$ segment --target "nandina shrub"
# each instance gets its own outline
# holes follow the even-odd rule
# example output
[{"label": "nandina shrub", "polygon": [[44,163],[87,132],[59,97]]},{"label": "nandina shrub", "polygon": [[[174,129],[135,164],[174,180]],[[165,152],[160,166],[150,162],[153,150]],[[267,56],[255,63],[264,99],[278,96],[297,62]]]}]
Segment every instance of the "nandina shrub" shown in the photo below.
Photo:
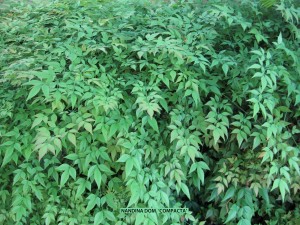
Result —
[{"label": "nandina shrub", "polygon": [[[299,211],[299,114],[300,92],[299,79],[300,63],[299,1],[256,1],[250,0],[220,1],[100,1],[92,0],[72,1],[62,0],[43,5],[33,4],[14,4],[10,1],[0,2],[0,103],[0,164],[0,194],[2,201],[0,205],[0,224],[224,224],[299,224]],[[175,213],[124,214],[119,208],[167,208],[188,207],[189,212],[185,214]]]}]

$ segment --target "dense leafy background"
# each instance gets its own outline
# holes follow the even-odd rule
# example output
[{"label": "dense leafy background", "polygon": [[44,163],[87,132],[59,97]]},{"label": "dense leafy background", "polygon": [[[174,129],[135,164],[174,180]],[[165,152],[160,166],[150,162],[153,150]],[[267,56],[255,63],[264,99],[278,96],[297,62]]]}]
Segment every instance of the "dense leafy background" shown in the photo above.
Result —
[{"label": "dense leafy background", "polygon": [[[0,190],[0,224],[8,224],[174,224],[300,224],[299,198],[300,180],[299,175],[300,59],[299,1],[256,1],[252,0],[168,1],[107,1],[85,0],[79,1],[63,0],[41,5],[34,2],[0,0]],[[134,214],[130,216],[119,213],[120,207],[188,207],[191,211],[183,218],[178,214]]]}]

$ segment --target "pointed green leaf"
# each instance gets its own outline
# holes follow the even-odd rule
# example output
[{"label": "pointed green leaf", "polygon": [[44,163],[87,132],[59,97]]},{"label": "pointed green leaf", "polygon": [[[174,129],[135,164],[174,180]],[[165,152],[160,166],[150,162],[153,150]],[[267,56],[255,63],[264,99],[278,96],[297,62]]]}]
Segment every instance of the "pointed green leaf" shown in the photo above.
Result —
[{"label": "pointed green leaf", "polygon": [[67,170],[68,171],[64,171],[61,176],[60,186],[63,187],[66,182],[68,181],[69,177],[69,171]]},{"label": "pointed green leaf", "polygon": [[125,154],[121,155],[121,157],[116,161],[119,162],[126,162],[130,157],[130,155],[126,154]]},{"label": "pointed green leaf", "polygon": [[50,93],[49,86],[47,85],[43,85],[42,87],[42,91],[46,98],[49,98],[50,97]]},{"label": "pointed green leaf", "polygon": [[181,189],[188,198],[191,199],[188,187],[187,186],[185,183],[181,183]]},{"label": "pointed green leaf", "polygon": [[94,178],[99,189],[100,189],[101,185],[102,177],[102,175],[98,167],[95,167],[94,172]]},{"label": "pointed green leaf", "polygon": [[129,176],[133,168],[133,163],[134,163],[132,158],[130,158],[126,161],[125,168],[126,178]]},{"label": "pointed green leaf", "polygon": [[98,212],[95,216],[94,221],[94,225],[97,225],[102,224],[102,223],[104,219],[104,213],[102,212]]},{"label": "pointed green leaf", "polygon": [[71,167],[69,169],[69,173],[71,177],[75,180],[76,178],[76,172],[75,168]]},{"label": "pointed green leaf", "polygon": [[129,202],[127,206],[128,207],[138,202],[138,201],[140,194],[140,190],[142,189],[140,189],[138,184],[136,182],[132,184],[131,185],[130,190],[131,188],[131,196]]},{"label": "pointed green leaf", "polygon": [[71,97],[71,107],[74,108],[76,104],[77,98],[78,97],[74,94],[72,94]]},{"label": "pointed green leaf", "polygon": [[233,186],[231,187],[227,190],[225,195],[223,199],[222,198],[222,202],[223,202],[233,197],[235,193],[235,189]]},{"label": "pointed green leaf", "polygon": [[138,225],[143,224],[143,223],[145,220],[144,214],[142,213],[137,213],[135,223],[134,225]]},{"label": "pointed green leaf", "polygon": [[226,223],[227,223],[236,218],[237,213],[239,209],[239,207],[235,204],[233,205],[232,205],[228,214],[228,216],[225,222]]},{"label": "pointed green leaf", "polygon": [[92,125],[89,123],[84,123],[84,127],[89,133],[93,134],[93,132]]},{"label": "pointed green leaf", "polygon": [[31,128],[32,129],[36,126],[38,125],[43,121],[44,117],[42,116],[40,116],[36,118],[33,122]]},{"label": "pointed green leaf", "polygon": [[36,95],[37,95],[41,88],[41,86],[34,86],[29,93],[29,94],[26,100],[27,101],[34,97]]},{"label": "pointed green leaf", "polygon": [[11,147],[7,147],[5,151],[5,155],[3,159],[1,167],[5,166],[8,162],[9,163],[12,157],[14,150],[13,146],[9,146]]},{"label": "pointed green leaf", "polygon": [[151,127],[156,131],[159,132],[158,126],[157,122],[155,118],[152,118],[148,117],[148,122]]},{"label": "pointed green leaf", "polygon": [[76,148],[76,138],[74,134],[72,133],[68,133],[68,139]]},{"label": "pointed green leaf", "polygon": [[189,173],[190,174],[197,169],[197,164],[195,163],[194,162],[190,168]]}]

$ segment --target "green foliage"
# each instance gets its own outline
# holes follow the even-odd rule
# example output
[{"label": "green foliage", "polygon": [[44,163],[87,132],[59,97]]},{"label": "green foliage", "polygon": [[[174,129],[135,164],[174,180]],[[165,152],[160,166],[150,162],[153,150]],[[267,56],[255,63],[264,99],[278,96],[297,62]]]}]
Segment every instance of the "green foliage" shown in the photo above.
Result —
[{"label": "green foliage", "polygon": [[[84,0],[78,1],[62,0],[43,5],[22,3],[9,5],[9,1],[0,2],[0,180],[0,224],[7,224],[177,224],[299,224],[300,212],[299,125],[300,105],[300,33],[299,26],[300,6],[298,1],[254,1],[250,0],[174,1],[169,2],[125,0],[111,1]],[[167,208],[188,207],[191,211],[183,216],[179,214],[138,214],[126,215],[118,210],[127,207]]]},{"label": "green foliage", "polygon": [[267,8],[272,6],[278,2],[278,0],[261,0],[261,4],[265,7],[267,7]]}]

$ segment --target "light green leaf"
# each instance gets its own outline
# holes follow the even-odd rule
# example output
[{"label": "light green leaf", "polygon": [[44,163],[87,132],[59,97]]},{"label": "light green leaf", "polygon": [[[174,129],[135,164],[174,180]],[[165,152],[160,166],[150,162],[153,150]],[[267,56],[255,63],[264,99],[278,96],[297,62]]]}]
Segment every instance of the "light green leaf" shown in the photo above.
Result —
[{"label": "light green leaf", "polygon": [[279,44],[283,43],[282,42],[282,34],[281,31],[278,37],[277,42]]},{"label": "light green leaf", "polygon": [[36,118],[32,124],[31,129],[32,129],[36,126],[38,125],[43,121],[44,117],[42,116],[40,116]]},{"label": "light green leaf", "polygon": [[56,168],[57,171],[61,171],[61,172],[69,170],[70,166],[67,164],[63,164]]},{"label": "light green leaf", "polygon": [[191,159],[194,163],[195,161],[195,157],[197,150],[194,146],[189,146],[187,150],[188,151],[188,155]]},{"label": "light green leaf", "polygon": [[93,134],[93,129],[91,124],[86,122],[84,123],[84,127],[89,133]]},{"label": "light green leaf", "polygon": [[88,178],[89,178],[93,176],[96,169],[97,168],[98,169],[97,165],[94,165],[90,167],[88,171]]},{"label": "light green leaf", "polygon": [[221,136],[222,130],[218,129],[220,128],[215,128],[213,131],[214,143],[216,144],[220,138]]},{"label": "light green leaf", "polygon": [[264,90],[265,89],[267,85],[267,81],[264,75],[263,77],[262,75],[261,80],[262,90]]},{"label": "light green leaf", "polygon": [[188,187],[187,186],[185,183],[181,183],[181,189],[188,198],[191,199]]},{"label": "light green leaf", "polygon": [[133,168],[133,165],[134,163],[132,158],[130,158],[126,161],[125,168],[126,178],[129,176]]},{"label": "light green leaf", "polygon": [[98,167],[96,165],[95,168],[93,172],[94,178],[99,189],[100,189],[101,185],[102,177],[102,175]]},{"label": "light green leaf", "polygon": [[47,85],[43,85],[42,87],[42,91],[46,98],[49,98],[50,97],[50,93],[49,86]]},{"label": "light green leaf", "polygon": [[76,104],[77,98],[78,97],[74,94],[72,94],[71,97],[71,107],[74,108]]},{"label": "light green leaf", "polygon": [[144,214],[142,213],[137,213],[135,223],[135,225],[138,225],[143,224],[143,223],[145,220]]},{"label": "light green leaf", "polygon": [[63,172],[61,176],[60,186],[63,187],[66,182],[68,181],[69,177],[69,170],[67,170]]},{"label": "light green leaf", "polygon": [[238,146],[240,147],[243,141],[243,138],[240,133],[237,134]]},{"label": "light green leaf", "polygon": [[239,220],[239,221],[237,225],[251,225],[251,221],[250,221],[246,219],[243,219]]},{"label": "light green leaf", "polygon": [[75,180],[76,178],[76,172],[75,168],[71,167],[69,169],[69,173],[71,177]]},{"label": "light green leaf", "polygon": [[105,210],[104,213],[105,217],[109,220],[111,221],[115,221],[116,219],[114,215],[111,211]]},{"label": "light green leaf", "polygon": [[72,133],[68,133],[68,139],[76,148],[76,138],[74,134]]},{"label": "light green leaf", "polygon": [[157,122],[155,118],[152,118],[148,117],[148,122],[151,127],[156,131],[159,132],[158,126]]},{"label": "light green leaf", "polygon": [[7,147],[5,151],[5,155],[3,159],[1,167],[3,167],[8,163],[9,163],[13,155],[14,151],[14,150],[13,146],[9,146],[11,147]]},{"label": "light green leaf", "polygon": [[122,154],[121,157],[116,161],[119,162],[126,162],[130,157],[130,155],[126,154]]},{"label": "light green leaf", "polygon": [[233,205],[232,205],[228,214],[228,216],[225,222],[226,223],[227,223],[236,218],[237,213],[239,209],[239,207],[235,204]]},{"label": "light green leaf", "polygon": [[173,142],[178,136],[178,131],[177,130],[173,130],[171,133],[171,138],[170,142]]},{"label": "light green leaf", "polygon": [[256,148],[258,146],[260,146],[258,145],[262,142],[261,141],[259,136],[256,136],[253,141],[253,145],[252,150]]},{"label": "light green leaf", "polygon": [[165,192],[161,191],[160,192],[161,198],[163,203],[168,207],[169,207],[169,198],[167,194]]},{"label": "light green leaf", "polygon": [[222,202],[226,201],[234,196],[235,192],[235,188],[233,186],[231,187],[227,190],[225,195],[223,199],[222,198]]},{"label": "light green leaf", "polygon": [[197,169],[197,163],[193,163],[191,167],[190,166],[189,174],[190,174]]},{"label": "light green leaf", "polygon": [[227,75],[229,69],[228,64],[223,64],[222,67],[222,69],[225,75]]},{"label": "light green leaf", "polygon": [[115,209],[113,210],[117,209],[117,206],[114,194],[113,193],[109,193],[105,195],[106,199],[106,202],[110,208]]},{"label": "light green leaf", "polygon": [[281,195],[283,203],[285,198],[286,192],[286,191],[289,192],[289,188],[285,180],[281,179],[279,183],[279,188]]},{"label": "light green leaf", "polygon": [[261,67],[261,65],[259,64],[254,64],[247,69],[260,69]]},{"label": "light green leaf", "polygon": [[102,212],[98,212],[95,216],[94,221],[94,225],[97,225],[102,224],[102,223],[104,219],[104,213]]},{"label": "light green leaf", "polygon": [[198,177],[202,183],[203,185],[204,183],[204,173],[203,169],[199,166],[197,168],[197,173]]},{"label": "light green leaf", "polygon": [[277,188],[278,188],[279,185],[281,180],[282,179],[278,178],[273,182],[273,185],[271,191],[272,191]]},{"label": "light green leaf", "polygon": [[89,197],[89,201],[86,209],[86,213],[88,212],[94,208],[97,202],[97,196],[93,194],[92,193]]},{"label": "light green leaf", "polygon": [[259,110],[259,103],[255,103],[253,109],[253,117],[255,117]]},{"label": "light green leaf", "polygon": [[130,188],[131,188],[131,196],[129,202],[127,206],[128,207],[138,202],[140,194],[140,190],[141,190],[139,187],[139,186],[136,182],[132,184]]},{"label": "light green leaf", "polygon": [[198,163],[199,167],[200,167],[205,170],[210,170],[207,164],[203,161],[199,162]]},{"label": "light green leaf", "polygon": [[109,168],[109,167],[104,164],[101,164],[98,166],[101,171],[107,174],[113,174],[113,173]]},{"label": "light green leaf", "polygon": [[38,93],[41,89],[41,86],[34,86],[29,93],[29,94],[26,100],[27,101],[34,97],[34,96],[38,94]]},{"label": "light green leaf", "polygon": [[85,182],[83,179],[78,181],[80,181],[80,182],[78,187],[76,193],[75,197],[78,198],[80,197],[85,190],[86,186],[85,188]]}]

